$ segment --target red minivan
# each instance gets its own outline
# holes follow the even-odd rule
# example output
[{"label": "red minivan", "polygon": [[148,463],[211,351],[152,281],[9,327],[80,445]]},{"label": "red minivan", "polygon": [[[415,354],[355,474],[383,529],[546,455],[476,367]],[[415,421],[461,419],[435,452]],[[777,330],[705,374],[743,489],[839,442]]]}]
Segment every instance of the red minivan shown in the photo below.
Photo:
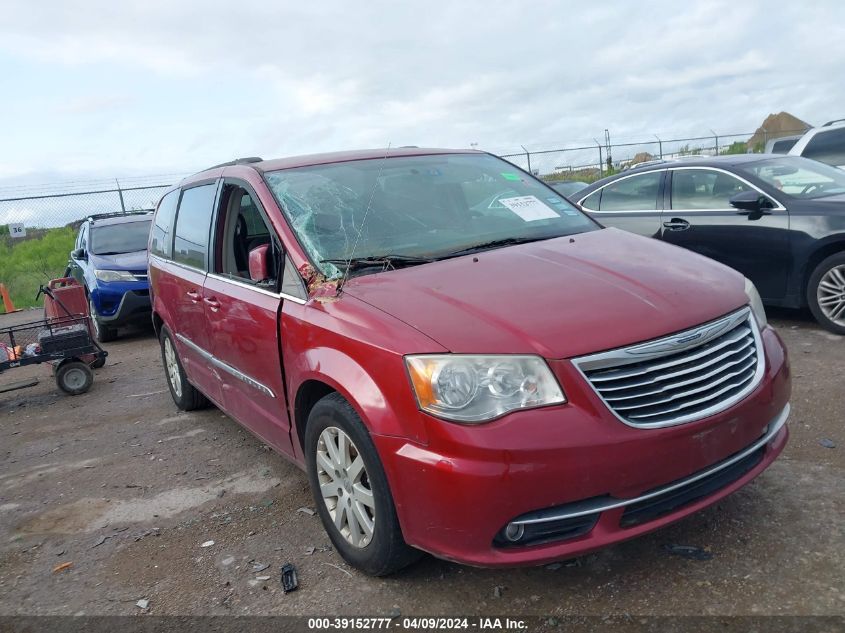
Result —
[{"label": "red minivan", "polygon": [[154,320],[170,390],[178,407],[191,410],[211,402],[306,471],[322,523],[340,554],[352,565],[370,574],[386,575],[417,559],[421,550],[449,560],[480,566],[541,564],[570,557],[654,530],[712,504],[746,484],[770,465],[786,444],[791,385],[785,348],[767,320],[755,287],[735,271],[692,252],[597,224],[547,185],[503,160],[482,152],[406,148],[316,155],[276,160],[242,159],[209,169],[183,181],[160,200],[151,233],[149,264]]}]

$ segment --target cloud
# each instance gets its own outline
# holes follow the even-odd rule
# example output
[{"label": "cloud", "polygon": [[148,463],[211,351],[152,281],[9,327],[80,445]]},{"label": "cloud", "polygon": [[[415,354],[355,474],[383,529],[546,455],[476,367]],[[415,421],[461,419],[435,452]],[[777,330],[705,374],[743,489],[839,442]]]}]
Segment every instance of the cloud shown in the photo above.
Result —
[{"label": "cloud", "polygon": [[[47,85],[56,84],[54,113],[71,123],[52,135],[43,131],[37,112],[0,110],[24,131],[8,150],[45,169],[64,164],[85,170],[132,169],[193,169],[237,155],[282,155],[388,144],[467,146],[472,143],[498,151],[589,145],[609,128],[613,139],[634,141],[665,136],[752,131],[768,113],[787,110],[810,122],[834,119],[845,92],[839,79],[845,60],[845,48],[828,45],[845,39],[845,3],[823,1],[807,5],[750,1],[704,0],[694,3],[609,1],[593,7],[539,0],[528,5],[494,0],[394,2],[232,3],[207,0],[60,3],[4,2],[4,19],[0,26],[0,63],[7,58],[11,76],[23,64]],[[117,85],[97,86],[97,78],[105,66],[118,75]],[[123,94],[137,86],[135,105],[101,95]],[[85,89],[54,80],[61,76],[79,78]],[[98,116],[96,129],[80,123],[91,112]]]}]

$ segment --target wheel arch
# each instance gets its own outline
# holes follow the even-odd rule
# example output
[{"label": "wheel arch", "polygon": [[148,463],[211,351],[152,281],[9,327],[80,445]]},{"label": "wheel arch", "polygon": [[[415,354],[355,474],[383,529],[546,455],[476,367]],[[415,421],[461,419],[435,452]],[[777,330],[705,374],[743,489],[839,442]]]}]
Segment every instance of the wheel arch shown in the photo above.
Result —
[{"label": "wheel arch", "polygon": [[292,443],[302,449],[308,417],[316,402],[332,392],[337,392],[354,408],[371,434],[404,437],[418,443],[425,443],[426,434],[412,392],[403,370],[400,376],[377,364],[372,373],[350,356],[339,350],[324,347],[312,349],[297,356],[294,370],[289,374],[298,376],[296,383],[290,385],[289,400],[292,405],[292,428],[297,434]]},{"label": "wheel arch", "polygon": [[812,252],[807,259],[802,280],[801,291],[802,301],[802,305],[807,305],[807,295],[810,278],[817,267],[822,261],[831,256],[841,252],[845,252],[845,234],[837,236],[821,245]]}]

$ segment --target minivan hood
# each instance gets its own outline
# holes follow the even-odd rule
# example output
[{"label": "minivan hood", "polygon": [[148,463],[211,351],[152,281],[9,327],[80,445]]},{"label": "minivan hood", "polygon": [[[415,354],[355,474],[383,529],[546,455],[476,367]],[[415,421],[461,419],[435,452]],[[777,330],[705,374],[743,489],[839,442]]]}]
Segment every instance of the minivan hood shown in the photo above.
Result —
[{"label": "minivan hood", "polygon": [[93,253],[89,253],[89,260],[95,269],[139,271],[147,269],[147,250],[143,250],[134,252],[104,255],[98,255]]},{"label": "minivan hood", "polygon": [[572,236],[508,247],[428,264],[354,278],[346,283],[343,291],[411,325],[454,353],[536,353],[548,358],[572,357],[659,337],[715,319],[747,303],[742,275],[705,257],[658,241],[614,229],[605,229]]}]

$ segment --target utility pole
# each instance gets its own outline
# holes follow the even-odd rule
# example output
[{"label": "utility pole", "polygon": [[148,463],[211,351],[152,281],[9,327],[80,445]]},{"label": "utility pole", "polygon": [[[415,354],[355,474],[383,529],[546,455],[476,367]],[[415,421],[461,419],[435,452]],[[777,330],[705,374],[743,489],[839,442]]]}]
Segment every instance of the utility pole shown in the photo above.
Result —
[{"label": "utility pole", "polygon": [[605,129],[605,140],[607,155],[607,161],[608,173],[610,173],[613,169],[611,150],[610,135],[608,129]]}]

